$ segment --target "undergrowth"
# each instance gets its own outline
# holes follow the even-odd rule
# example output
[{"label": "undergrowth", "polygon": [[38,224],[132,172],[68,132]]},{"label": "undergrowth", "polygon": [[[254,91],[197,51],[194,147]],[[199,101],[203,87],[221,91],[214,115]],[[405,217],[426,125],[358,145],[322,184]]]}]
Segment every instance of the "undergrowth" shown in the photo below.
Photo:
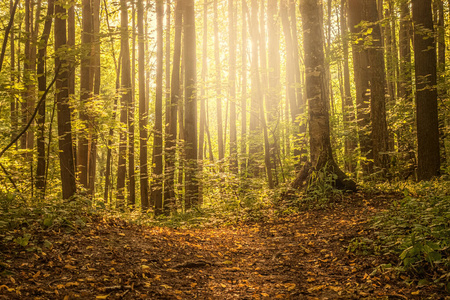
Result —
[{"label": "undergrowth", "polygon": [[402,190],[404,197],[399,201],[392,203],[390,209],[378,215],[373,221],[372,226],[375,230],[378,238],[374,243],[373,247],[379,249],[386,254],[395,254],[400,261],[396,271],[409,273],[416,280],[419,285],[425,285],[429,283],[440,285],[450,291],[450,187],[447,181],[434,181],[404,185]]}]

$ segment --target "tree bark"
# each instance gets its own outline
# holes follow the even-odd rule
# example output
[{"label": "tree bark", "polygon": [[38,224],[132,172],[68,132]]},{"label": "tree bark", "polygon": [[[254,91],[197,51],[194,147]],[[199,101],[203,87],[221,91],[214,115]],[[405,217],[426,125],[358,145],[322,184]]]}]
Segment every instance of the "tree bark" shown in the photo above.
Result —
[{"label": "tree bark", "polygon": [[439,137],[436,80],[436,57],[434,33],[432,15],[431,0],[412,0],[412,11],[414,26],[414,43],[416,91],[417,129],[418,153],[418,167],[417,172],[418,180],[429,180],[439,175],[440,169]]},{"label": "tree bark", "polygon": [[56,54],[55,61],[55,68],[59,69],[58,78],[56,82],[56,96],[58,116],[59,155],[62,190],[62,195],[63,199],[70,199],[76,192],[75,167],[74,161],[71,118],[71,112],[68,95],[68,76],[69,72],[66,68],[67,64],[64,51],[67,44],[66,37],[66,9],[58,2],[55,6],[55,28],[54,32],[55,38],[55,50]]},{"label": "tree bark", "polygon": [[[301,0],[300,5],[300,10],[303,20],[303,38],[305,58],[306,84],[306,92],[309,110],[309,125],[310,143],[311,163],[314,170],[325,170],[338,176],[335,182],[336,187],[345,190],[355,190],[356,186],[354,182],[348,179],[344,173],[339,168],[334,160],[331,147],[329,117],[327,93],[326,88],[323,84],[326,74],[324,57],[322,27],[321,21],[322,7],[314,0]],[[301,171],[298,175],[307,174],[307,172]],[[304,165],[308,168],[308,164]]]},{"label": "tree bark", "polygon": [[185,209],[188,210],[194,206],[198,205],[198,198],[199,188],[198,180],[197,143],[197,115],[196,60],[196,47],[195,24],[195,19],[194,0],[185,0],[184,15],[184,41],[185,85],[185,126],[184,130],[186,162],[185,179]]}]

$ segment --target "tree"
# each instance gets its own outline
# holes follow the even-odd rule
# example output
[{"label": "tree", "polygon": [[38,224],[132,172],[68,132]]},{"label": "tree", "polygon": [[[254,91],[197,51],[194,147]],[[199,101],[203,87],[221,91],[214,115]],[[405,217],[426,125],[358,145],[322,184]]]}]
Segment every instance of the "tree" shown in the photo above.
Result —
[{"label": "tree", "polygon": [[[126,164],[127,142],[127,124],[129,108],[132,98],[130,67],[129,39],[128,26],[128,15],[127,0],[120,0],[121,22],[121,50],[122,60],[121,83],[121,93],[120,122],[122,127],[120,132],[119,153],[117,174],[117,192],[118,190],[117,200],[120,201],[117,205],[121,206],[125,203],[121,203],[125,198],[125,193]],[[130,202],[131,198],[129,196],[129,204],[135,204]],[[133,187],[131,181],[129,187]],[[131,180],[132,175],[133,174],[129,174]]]},{"label": "tree", "polygon": [[414,39],[415,71],[417,123],[418,161],[418,167],[417,172],[418,180],[429,180],[438,175],[440,170],[440,164],[438,118],[437,100],[436,77],[436,59],[435,44],[432,15],[431,0],[412,0],[412,11],[414,26]]},{"label": "tree", "polygon": [[374,166],[383,171],[387,170],[389,159],[387,153],[389,150],[389,139],[386,120],[386,109],[385,88],[386,82],[384,54],[382,44],[381,30],[378,21],[377,4],[376,0],[365,0],[365,6],[364,11],[366,14],[366,20],[370,22],[369,29],[372,44],[368,51],[370,91],[371,102],[370,103],[370,110],[372,129],[372,149],[374,162]]},{"label": "tree", "polygon": [[[216,89],[216,106],[217,122],[218,144],[219,161],[223,161],[224,157],[223,121],[222,118],[222,94],[221,64],[220,59],[219,36],[219,22],[214,22],[214,51],[215,69],[216,75],[215,79]],[[217,20],[219,19],[218,15],[217,0],[214,0],[213,6],[214,14],[214,19]]]},{"label": "tree", "polygon": [[182,0],[176,0],[175,17],[175,27],[174,48],[172,64],[171,93],[171,100],[170,107],[166,108],[169,115],[169,131],[165,141],[165,148],[166,152],[165,159],[165,193],[164,197],[166,205],[164,206],[173,211],[175,202],[175,166],[176,144],[178,120],[178,105],[180,94],[180,73],[182,37],[183,9],[184,9]]},{"label": "tree", "polygon": [[[47,87],[45,67],[47,50],[47,46],[53,21],[54,1],[50,0],[47,5],[47,13],[42,34],[39,43],[38,56],[37,60],[38,62],[37,66],[38,84],[39,94],[43,95],[45,92]],[[36,173],[36,188],[43,196],[45,193],[45,180],[46,166],[45,145],[46,147],[45,138],[45,112],[46,110],[45,99],[40,106],[38,111],[37,122],[38,133],[37,144],[38,159]]]},{"label": "tree", "polygon": [[156,3],[157,25],[157,58],[156,81],[155,113],[155,128],[154,132],[153,155],[154,168],[153,172],[154,176],[154,182],[152,188],[152,194],[153,202],[155,205],[155,214],[161,214],[163,207],[162,189],[163,187],[163,156],[162,150],[163,145],[162,134],[163,127],[162,126],[162,108],[163,86],[162,88],[163,80],[163,16],[164,18],[163,9],[163,0],[157,0]]},{"label": "tree", "polygon": [[92,68],[93,62],[92,40],[93,36],[91,0],[82,0],[82,24],[81,43],[82,47],[80,71],[80,102],[79,117],[83,127],[78,136],[77,169],[80,183],[85,189],[88,189],[89,183],[88,177],[89,171],[89,159],[91,139],[92,129],[92,122],[90,113],[93,94],[93,72]]},{"label": "tree", "polygon": [[55,69],[58,70],[58,77],[55,85],[57,90],[55,94],[57,105],[58,114],[57,118],[58,126],[59,152],[59,156],[63,199],[68,199],[75,195],[76,191],[75,168],[74,159],[72,134],[71,111],[68,96],[68,78],[69,70],[66,69],[67,65],[65,54],[65,48],[67,43],[66,38],[66,10],[62,3],[56,3],[55,8],[54,45],[56,54],[55,61]]},{"label": "tree", "polygon": [[143,0],[137,0],[137,16],[138,38],[138,64],[139,86],[139,131],[140,155],[139,159],[140,181],[140,190],[141,206],[143,210],[147,210],[149,207],[149,194],[148,190],[149,186],[148,175],[148,166],[147,162],[148,156],[147,149],[148,130],[147,132],[148,117],[146,85],[145,68],[145,47],[144,24],[144,9]]},{"label": "tree", "polygon": [[[324,170],[337,175],[335,183],[337,187],[346,190],[355,190],[356,186],[354,182],[348,179],[344,173],[339,168],[334,160],[331,147],[329,118],[327,92],[323,83],[326,75],[323,45],[323,38],[321,22],[322,7],[314,0],[301,0],[300,5],[300,10],[303,20],[303,39],[305,58],[304,57],[306,77],[306,93],[309,111],[309,126],[310,144],[311,162],[313,170]],[[301,186],[306,178],[310,168],[307,162],[298,175],[294,183],[295,188]]]},{"label": "tree", "polygon": [[188,210],[198,204],[198,186],[197,141],[197,117],[196,72],[196,49],[195,26],[195,19],[194,0],[186,0],[184,6],[184,46],[185,78],[185,127],[184,129],[186,165],[185,176],[185,209]]},{"label": "tree", "polygon": [[372,141],[370,137],[370,93],[368,93],[369,89],[369,73],[368,50],[364,45],[363,39],[359,38],[363,33],[363,29],[360,25],[364,18],[364,1],[356,0],[348,0],[348,20],[350,31],[356,39],[352,44],[353,65],[356,97],[358,133],[361,155],[364,158],[361,163],[364,175],[368,175],[373,173],[373,162]]},{"label": "tree", "polygon": [[349,59],[348,39],[347,18],[346,14],[347,2],[346,0],[341,0],[340,15],[340,27],[342,36],[343,64],[344,100],[342,101],[343,111],[344,127],[348,130],[348,134],[345,137],[344,154],[345,152],[345,167],[348,172],[353,173],[356,171],[356,162],[354,153],[356,150],[356,131],[353,125],[355,118],[355,114],[352,96],[351,93]]},{"label": "tree", "polygon": [[237,25],[236,24],[235,7],[234,0],[228,0],[229,41],[229,85],[230,111],[230,169],[236,174],[238,170],[237,151],[237,130],[236,93],[236,29]]}]

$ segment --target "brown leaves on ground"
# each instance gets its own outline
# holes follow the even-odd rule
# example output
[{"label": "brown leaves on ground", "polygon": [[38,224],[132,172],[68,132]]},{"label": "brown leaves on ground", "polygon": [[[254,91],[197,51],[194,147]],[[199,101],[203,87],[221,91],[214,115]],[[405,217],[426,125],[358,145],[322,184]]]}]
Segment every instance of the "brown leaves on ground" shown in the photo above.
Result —
[{"label": "brown leaves on ground", "polygon": [[357,194],[326,211],[311,211],[279,218],[269,222],[217,228],[177,230],[165,228],[153,228],[134,226],[118,220],[98,220],[87,225],[84,229],[70,233],[48,230],[39,232],[39,239],[52,245],[41,252],[28,252],[16,244],[0,244],[0,288],[0,299],[327,299],[413,299],[445,297],[440,292],[428,288],[418,289],[405,283],[392,272],[372,272],[389,258],[369,255],[357,255],[346,250],[352,238],[372,236],[366,223],[368,218],[391,201],[392,196],[372,196],[369,201],[362,195]]}]

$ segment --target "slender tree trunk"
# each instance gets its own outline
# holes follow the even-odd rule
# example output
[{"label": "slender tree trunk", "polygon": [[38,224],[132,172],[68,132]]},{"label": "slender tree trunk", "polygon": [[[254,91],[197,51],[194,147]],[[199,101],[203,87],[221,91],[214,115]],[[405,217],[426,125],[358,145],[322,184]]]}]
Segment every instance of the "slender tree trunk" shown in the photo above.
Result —
[{"label": "slender tree trunk", "polygon": [[217,123],[218,143],[219,161],[222,161],[224,158],[224,146],[223,131],[222,108],[222,96],[221,69],[220,55],[219,40],[219,21],[217,3],[218,0],[214,0],[214,24],[214,51],[215,69],[216,75],[215,79],[216,89],[216,103]]},{"label": "slender tree trunk", "polygon": [[91,0],[82,0],[82,25],[81,42],[82,44],[80,72],[80,105],[79,116],[82,126],[78,136],[77,172],[79,177],[78,180],[83,188],[88,189],[88,179],[89,149],[91,141],[90,139],[92,130],[91,126],[92,122],[90,113],[89,113],[92,102],[93,91],[92,52],[92,39],[93,38]]},{"label": "slender tree trunk", "polygon": [[[128,96],[128,116],[127,120],[128,126],[128,172],[129,176],[128,181],[128,205],[133,207],[136,203],[136,188],[135,165],[135,39],[136,36],[135,31],[135,3],[134,1],[131,3],[132,7],[132,46],[131,61],[127,69],[128,75],[125,74],[126,77],[130,77],[130,85],[129,83],[130,96]],[[128,58],[130,55],[128,53]],[[123,72],[123,74],[127,72]]]},{"label": "slender tree trunk", "polygon": [[[44,197],[45,183],[46,163],[45,147],[46,149],[45,136],[45,123],[46,101],[44,100],[40,106],[38,111],[37,122],[37,156],[36,183],[36,189],[41,196]],[[42,34],[40,39],[37,59],[38,63],[37,68],[39,94],[44,93],[47,87],[45,66],[48,41],[51,29],[53,18],[54,4],[53,0],[48,1],[47,13]]]},{"label": "slender tree trunk", "polygon": [[139,86],[139,117],[140,149],[139,165],[140,177],[140,189],[141,207],[144,212],[149,208],[149,195],[148,166],[147,162],[148,158],[147,144],[148,134],[147,128],[148,124],[148,117],[146,85],[145,68],[145,43],[146,39],[144,35],[144,7],[143,0],[137,0],[137,16],[138,38],[138,64]]},{"label": "slender tree trunk", "polygon": [[[364,46],[363,42],[358,40],[358,42],[352,43],[353,64],[356,95],[357,115],[358,133],[362,159],[361,164],[364,174],[368,175],[373,173],[373,162],[372,141],[370,135],[371,128],[370,119],[370,110],[369,106],[370,102],[370,93],[366,92],[369,90],[369,74],[368,51]],[[359,38],[361,34],[361,29],[358,25],[363,21],[364,1],[356,0],[348,0],[348,20],[351,33]]]},{"label": "slender tree trunk", "polygon": [[[11,135],[11,141],[16,137],[18,129],[18,103],[16,99],[16,89],[12,87],[14,87],[16,82],[15,67],[16,56],[15,41],[15,31],[13,26],[15,13],[17,9],[17,6],[19,1],[17,0],[13,3],[13,0],[10,0],[10,27],[8,24],[7,30],[9,27],[10,33],[10,65],[11,74],[10,79],[11,83],[10,108]],[[4,53],[2,48],[2,55],[0,63],[0,71],[3,64],[3,57]],[[4,47],[6,47],[6,41],[6,37],[4,40]],[[5,37],[9,35],[5,32]]]},{"label": "slender tree trunk", "polygon": [[164,18],[163,9],[163,0],[157,0],[156,5],[157,28],[157,32],[156,36],[157,40],[157,56],[156,79],[155,115],[155,127],[153,149],[153,158],[154,168],[153,172],[154,176],[154,180],[152,192],[152,197],[155,204],[155,214],[158,215],[163,212],[162,190],[163,186],[163,175],[162,142],[163,144],[162,135],[162,109],[163,87],[162,88],[163,80],[163,16]]},{"label": "slender tree trunk", "polygon": [[[127,126],[127,115],[130,111],[129,107],[132,101],[132,91],[130,69],[129,37],[128,26],[128,15],[127,0],[120,0],[121,12],[121,46],[122,60],[121,83],[122,94],[121,97],[120,122],[122,127],[120,132],[119,151],[117,185],[117,189],[118,193],[117,198],[118,201],[117,206],[124,206],[125,192],[126,164],[127,142],[127,130],[125,129]],[[130,182],[133,174],[129,174]],[[130,204],[131,197],[129,197],[128,203]],[[131,181],[129,187],[131,188]],[[131,191],[129,191],[130,195]]]},{"label": "slender tree trunk", "polygon": [[195,26],[195,19],[194,0],[185,0],[184,29],[184,36],[185,88],[185,146],[186,163],[185,180],[185,207],[187,211],[193,206],[198,205],[198,187],[197,141],[197,117],[196,72],[196,49]]},{"label": "slender tree trunk", "polygon": [[230,112],[230,169],[233,173],[237,173],[238,169],[237,150],[237,130],[236,93],[236,30],[237,28],[235,12],[235,5],[234,0],[228,0],[228,9],[229,31],[229,84]]},{"label": "slender tree trunk", "polygon": [[166,145],[165,147],[166,151],[165,194],[164,198],[166,207],[173,211],[175,203],[175,166],[176,144],[178,120],[177,119],[178,105],[180,94],[180,70],[182,29],[183,13],[183,0],[176,0],[175,19],[175,27],[174,50],[172,64],[171,95],[171,104],[168,112],[170,120],[169,125],[169,133],[166,139]]},{"label": "slender tree trunk", "polygon": [[240,169],[241,174],[246,174],[247,170],[247,105],[247,45],[247,15],[248,13],[247,0],[242,0],[242,38],[241,61],[242,69],[241,98],[241,141],[240,145],[241,159],[241,171]]},{"label": "slender tree trunk", "polygon": [[259,68],[259,50],[258,46],[259,36],[258,9],[258,1],[252,0],[251,3],[251,24],[250,28],[251,32],[252,56],[251,65],[251,83],[252,87],[251,92],[250,125],[249,158],[248,162],[249,174],[256,177],[259,173],[259,169],[257,161],[259,153],[261,155],[260,134],[261,127],[260,126],[260,107],[262,98]]},{"label": "slender tree trunk", "polygon": [[436,58],[434,34],[431,4],[431,0],[412,0],[412,11],[414,26],[414,43],[416,91],[417,127],[418,151],[418,167],[417,174],[419,180],[429,180],[438,175],[440,171],[440,164],[438,118],[437,100],[436,77]]},{"label": "slender tree trunk", "polygon": [[54,42],[56,55],[55,60],[55,67],[58,71],[58,78],[56,82],[56,96],[58,115],[59,156],[63,199],[70,199],[76,192],[75,167],[74,162],[71,117],[71,112],[68,95],[68,71],[66,68],[66,62],[64,50],[67,45],[66,36],[66,9],[58,3],[55,6],[55,28],[54,32],[55,38]]},{"label": "slender tree trunk", "polygon": [[340,15],[340,26],[342,34],[343,60],[343,69],[344,97],[343,104],[344,126],[347,132],[344,143],[345,151],[344,149],[345,157],[345,169],[350,173],[354,174],[356,170],[356,162],[354,153],[356,152],[356,138],[357,134],[355,129],[355,114],[352,96],[351,93],[349,64],[348,34],[346,12],[347,0],[341,0]]}]

